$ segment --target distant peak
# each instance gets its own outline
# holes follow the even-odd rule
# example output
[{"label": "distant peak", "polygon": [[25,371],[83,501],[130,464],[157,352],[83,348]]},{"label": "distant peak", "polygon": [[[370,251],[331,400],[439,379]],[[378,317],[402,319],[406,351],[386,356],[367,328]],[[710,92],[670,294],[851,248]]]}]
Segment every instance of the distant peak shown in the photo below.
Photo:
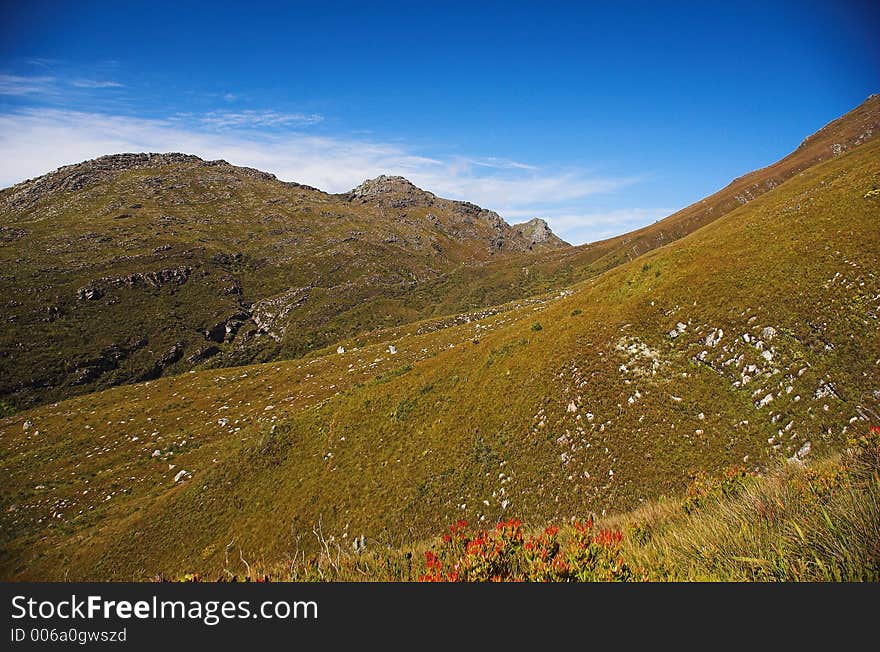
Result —
[{"label": "distant peak", "polygon": [[528,226],[550,230],[548,223],[544,219],[540,218],[533,218],[525,222],[519,224],[519,226],[524,227]]},{"label": "distant peak", "polygon": [[[77,164],[62,167],[61,170],[77,167],[89,167],[101,169],[131,169],[141,167],[151,167],[170,164],[189,163],[205,163],[203,159],[194,155],[175,152],[167,153],[123,153],[106,155]],[[217,163],[226,163],[218,161]]]},{"label": "distant peak", "polygon": [[555,235],[546,221],[540,218],[533,218],[525,222],[516,224],[511,227],[518,232],[525,238],[531,241],[532,245],[551,243],[555,245],[568,245]]},{"label": "distant peak", "polygon": [[425,202],[430,204],[436,198],[433,194],[419,188],[402,176],[395,176],[381,175],[373,179],[366,180],[347,194],[350,198],[364,201],[389,199],[403,205],[408,205]]},{"label": "distant peak", "polygon": [[533,218],[525,222],[513,225],[513,228],[517,230],[525,236],[531,239],[535,242],[542,242],[549,238],[553,234],[547,222],[540,218]]},{"label": "distant peak", "polygon": [[405,191],[417,191],[424,192],[404,177],[398,176],[381,175],[373,179],[367,179],[354,189],[350,193],[356,196],[372,196],[385,193]]}]

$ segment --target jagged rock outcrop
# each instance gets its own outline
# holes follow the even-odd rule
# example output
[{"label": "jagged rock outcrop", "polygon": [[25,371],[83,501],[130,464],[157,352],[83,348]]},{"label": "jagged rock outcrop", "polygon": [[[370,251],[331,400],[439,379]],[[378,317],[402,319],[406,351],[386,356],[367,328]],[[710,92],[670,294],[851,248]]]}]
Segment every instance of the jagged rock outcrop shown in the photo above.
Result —
[{"label": "jagged rock outcrop", "polygon": [[109,288],[130,287],[146,287],[157,289],[168,283],[175,283],[179,285],[186,283],[193,269],[184,265],[180,267],[127,275],[122,277],[107,277],[95,280],[87,286],[79,289],[77,293],[77,300],[93,300],[100,299]]},{"label": "jagged rock outcrop", "polygon": [[350,201],[373,202],[380,202],[393,207],[401,208],[416,205],[423,205],[430,206],[437,198],[434,194],[420,189],[402,176],[391,176],[381,175],[373,179],[366,180],[346,195]]},{"label": "jagged rock outcrop", "polygon": [[183,356],[185,349],[185,342],[179,341],[172,346],[153,366],[150,370],[141,376],[140,380],[153,380],[160,377],[166,369],[180,360]]},{"label": "jagged rock outcrop", "polygon": [[569,246],[567,243],[554,234],[545,220],[538,218],[534,218],[526,222],[513,225],[513,229],[517,231],[523,238],[530,242],[529,249],[539,249],[556,248]]},{"label": "jagged rock outcrop", "polygon": [[[382,175],[373,179],[366,180],[344,196],[350,201],[376,205],[383,208],[405,209],[415,207],[434,207],[446,209],[455,219],[444,221],[433,212],[428,212],[425,217],[434,227],[457,240],[481,239],[485,241],[490,252],[519,252],[529,250],[559,248],[571,246],[553,234],[546,222],[538,219],[512,227],[497,213],[466,201],[443,199],[430,192],[421,189],[402,176],[390,176]],[[401,239],[395,235],[388,235],[384,242],[397,243]]]}]

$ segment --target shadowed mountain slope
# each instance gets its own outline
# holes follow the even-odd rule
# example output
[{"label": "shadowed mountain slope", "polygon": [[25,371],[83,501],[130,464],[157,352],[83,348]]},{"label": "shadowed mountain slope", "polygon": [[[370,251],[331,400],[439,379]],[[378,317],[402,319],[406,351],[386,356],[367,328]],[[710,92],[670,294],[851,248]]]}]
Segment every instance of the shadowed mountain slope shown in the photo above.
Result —
[{"label": "shadowed mountain slope", "polygon": [[527,251],[569,246],[535,222],[513,228],[495,213],[467,203],[441,199],[400,177],[378,177],[341,196],[297,184],[280,182],[270,174],[183,154],[125,154],[104,157],[68,167],[0,192],[0,289],[4,297],[0,363],[0,397],[22,406],[123,383],[141,381],[202,366],[225,366],[299,355],[351,334],[427,316],[424,310],[386,305],[385,301],[463,265],[475,265]]}]

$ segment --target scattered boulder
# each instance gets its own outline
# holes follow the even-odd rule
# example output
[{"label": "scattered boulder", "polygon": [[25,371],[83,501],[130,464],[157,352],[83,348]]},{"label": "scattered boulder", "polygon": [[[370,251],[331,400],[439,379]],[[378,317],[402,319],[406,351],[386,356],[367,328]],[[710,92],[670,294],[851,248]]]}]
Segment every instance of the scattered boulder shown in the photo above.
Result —
[{"label": "scattered boulder", "polygon": [[811,441],[808,441],[797,451],[796,456],[799,459],[803,459],[811,453],[812,447]]},{"label": "scattered boulder", "polygon": [[669,331],[668,336],[672,339],[674,339],[685,332],[687,328],[687,324],[681,322],[677,322],[676,327]]},{"label": "scattered boulder", "polygon": [[705,342],[706,346],[713,347],[717,346],[724,334],[723,329],[719,328],[717,329],[713,329],[706,337]]}]

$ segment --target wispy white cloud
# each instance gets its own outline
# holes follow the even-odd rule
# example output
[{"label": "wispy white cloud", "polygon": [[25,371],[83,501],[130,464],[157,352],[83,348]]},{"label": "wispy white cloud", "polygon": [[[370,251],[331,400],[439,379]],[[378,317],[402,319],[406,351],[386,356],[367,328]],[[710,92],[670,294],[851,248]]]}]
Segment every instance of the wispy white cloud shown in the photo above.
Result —
[{"label": "wispy white cloud", "polygon": [[71,87],[90,90],[95,89],[124,88],[123,84],[110,80],[97,80],[82,78],[78,78],[67,80],[55,75],[34,75],[28,76],[22,75],[0,74],[0,95],[11,96],[40,96],[61,97],[63,89]]},{"label": "wispy white cloud", "polygon": [[62,62],[58,59],[46,58],[35,57],[24,60],[26,64],[32,66],[48,69]]},{"label": "wispy white cloud", "polygon": [[[323,116],[316,114],[292,113],[282,113],[274,111],[266,111],[246,110],[241,112],[219,111],[213,111],[201,117],[201,122],[208,126],[221,129],[262,128],[301,126],[316,124],[323,121]],[[230,93],[223,97],[229,101]],[[236,96],[231,96],[233,100]]]},{"label": "wispy white cloud", "polygon": [[0,188],[65,165],[111,153],[149,151],[179,151],[270,171],[283,180],[302,182],[330,192],[343,192],[378,174],[399,174],[439,196],[470,201],[496,211],[511,222],[543,216],[563,238],[575,243],[602,238],[607,230],[618,233],[653,221],[668,212],[661,209],[633,209],[600,213],[586,209],[595,197],[612,194],[637,182],[637,177],[607,177],[581,169],[553,170],[499,158],[432,157],[421,154],[403,144],[382,142],[364,137],[323,136],[281,127],[304,126],[295,119],[284,121],[282,117],[296,115],[271,112],[249,112],[178,116],[173,119],[152,119],[45,108],[31,108],[0,115]]},{"label": "wispy white cloud", "polygon": [[6,74],[0,74],[0,95],[13,96],[26,96],[53,93],[56,89],[56,78],[51,76],[22,76]]},{"label": "wispy white cloud", "polygon": [[74,86],[78,88],[93,89],[118,88],[124,88],[123,84],[118,82],[107,80],[74,79],[71,83]]},{"label": "wispy white cloud", "polygon": [[553,229],[567,234],[577,242],[595,241],[615,236],[638,229],[651,224],[675,212],[678,208],[661,207],[657,208],[627,208],[571,214],[548,215],[548,221]]},{"label": "wispy white cloud", "polygon": [[536,170],[538,169],[536,166],[512,160],[494,157],[485,157],[487,158],[476,159],[472,158],[464,159],[464,161],[474,166],[498,169]]}]

